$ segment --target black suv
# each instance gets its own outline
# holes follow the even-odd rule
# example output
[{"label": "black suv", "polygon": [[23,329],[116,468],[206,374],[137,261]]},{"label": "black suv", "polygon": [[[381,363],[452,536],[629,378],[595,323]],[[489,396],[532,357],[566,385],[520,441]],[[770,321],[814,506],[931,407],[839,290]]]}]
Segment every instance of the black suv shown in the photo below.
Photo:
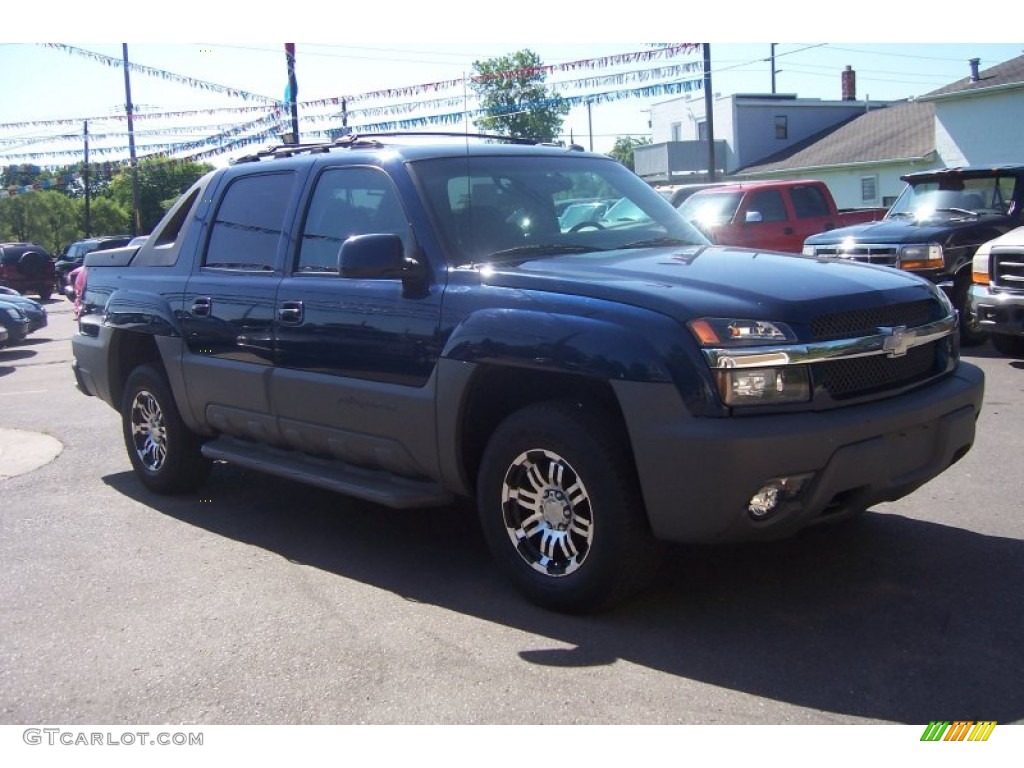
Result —
[{"label": "black suv", "polygon": [[0,284],[14,289],[23,294],[35,293],[44,301],[50,298],[55,286],[55,267],[53,258],[42,246],[28,242],[0,243]]},{"label": "black suv", "polygon": [[133,239],[129,234],[119,236],[105,236],[80,240],[69,245],[64,254],[56,263],[56,278],[58,289],[63,292],[67,289],[67,278],[71,271],[82,265],[86,255],[92,251],[116,248],[126,246]]}]

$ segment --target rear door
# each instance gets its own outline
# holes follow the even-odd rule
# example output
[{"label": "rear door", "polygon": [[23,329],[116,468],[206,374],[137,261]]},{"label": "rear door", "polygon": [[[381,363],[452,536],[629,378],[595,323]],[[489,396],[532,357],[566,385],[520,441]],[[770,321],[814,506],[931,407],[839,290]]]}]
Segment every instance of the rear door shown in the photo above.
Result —
[{"label": "rear door", "polygon": [[268,398],[269,378],[273,363],[273,323],[277,290],[281,277],[294,211],[303,173],[295,168],[247,174],[229,179],[211,221],[202,257],[188,281],[182,300],[182,323],[185,339],[183,365],[189,401],[195,415],[221,432],[262,442],[280,443]]}]

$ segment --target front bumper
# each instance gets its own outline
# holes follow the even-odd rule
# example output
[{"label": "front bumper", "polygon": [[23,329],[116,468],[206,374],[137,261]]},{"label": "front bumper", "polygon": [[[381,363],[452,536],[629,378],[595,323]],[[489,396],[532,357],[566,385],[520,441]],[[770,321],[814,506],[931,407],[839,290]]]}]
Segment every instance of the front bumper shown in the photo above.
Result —
[{"label": "front bumper", "polygon": [[[984,376],[977,367],[962,361],[954,374],[919,389],[876,402],[818,412],[710,419],[689,416],[671,386],[620,382],[615,385],[629,430],[652,533],[661,540],[680,542],[736,541],[781,538],[805,527],[903,497],[936,476],[968,452],[973,443],[984,390]],[[782,502],[773,514],[757,521],[748,511],[749,500],[771,479],[808,473],[812,476],[795,499]]]},{"label": "front bumper", "polygon": [[972,285],[969,294],[970,315],[980,329],[993,333],[1019,336],[1024,335],[1024,293],[996,292],[987,287],[979,285]]}]

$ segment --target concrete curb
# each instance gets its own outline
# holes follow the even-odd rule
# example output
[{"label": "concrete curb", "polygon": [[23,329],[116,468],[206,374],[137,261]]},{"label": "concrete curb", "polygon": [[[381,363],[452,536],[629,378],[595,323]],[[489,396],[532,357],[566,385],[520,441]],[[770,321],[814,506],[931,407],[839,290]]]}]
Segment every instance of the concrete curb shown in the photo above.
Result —
[{"label": "concrete curb", "polygon": [[54,460],[63,451],[63,444],[57,439],[45,434],[15,429],[0,428],[0,480],[27,473],[45,465]]}]

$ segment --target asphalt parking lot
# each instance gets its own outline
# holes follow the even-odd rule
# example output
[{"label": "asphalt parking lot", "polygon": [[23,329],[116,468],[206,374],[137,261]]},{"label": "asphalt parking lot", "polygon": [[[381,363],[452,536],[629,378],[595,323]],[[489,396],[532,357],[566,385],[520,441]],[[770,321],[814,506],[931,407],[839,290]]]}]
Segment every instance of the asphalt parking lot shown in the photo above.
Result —
[{"label": "asphalt parking lot", "polygon": [[222,465],[200,494],[170,498],[151,495],[134,479],[121,440],[118,415],[105,404],[76,392],[70,371],[71,305],[52,299],[49,325],[21,346],[0,350],[0,458],[35,456],[34,466],[0,476],[0,723],[341,724],[771,724],[926,723],[940,718],[1024,722],[1024,692],[1019,671],[1024,652],[1024,481],[1019,467],[1024,440],[1024,361],[1005,359],[986,346],[964,354],[987,374],[986,399],[974,450],[947,473],[900,502],[879,506],[854,524],[812,531],[768,546],[675,547],[653,590],[613,613],[588,617],[554,615],[525,604],[492,570],[470,509],[394,511]]}]

